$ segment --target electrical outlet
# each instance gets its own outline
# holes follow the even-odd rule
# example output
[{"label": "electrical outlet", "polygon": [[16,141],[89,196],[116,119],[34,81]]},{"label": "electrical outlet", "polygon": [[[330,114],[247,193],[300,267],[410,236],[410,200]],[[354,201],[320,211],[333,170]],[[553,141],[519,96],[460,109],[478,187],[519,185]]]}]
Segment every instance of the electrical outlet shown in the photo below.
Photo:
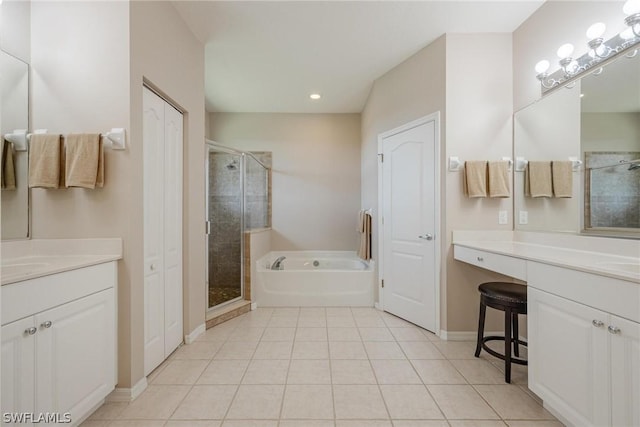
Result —
[{"label": "electrical outlet", "polygon": [[508,211],[504,210],[500,210],[499,212],[498,219],[500,225],[504,225],[508,224]]},{"label": "electrical outlet", "polygon": [[519,214],[519,224],[523,225],[528,224],[528,212],[526,211],[520,211]]}]

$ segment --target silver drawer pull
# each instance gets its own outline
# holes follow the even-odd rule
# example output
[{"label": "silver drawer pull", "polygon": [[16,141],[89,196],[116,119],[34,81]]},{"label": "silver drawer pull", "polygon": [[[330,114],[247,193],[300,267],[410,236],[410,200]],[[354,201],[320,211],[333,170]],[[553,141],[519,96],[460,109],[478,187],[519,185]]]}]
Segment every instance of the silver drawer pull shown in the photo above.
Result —
[{"label": "silver drawer pull", "polygon": [[594,320],[596,319],[592,320],[592,324],[596,327],[600,327],[604,326],[604,322],[599,320]]},{"label": "silver drawer pull", "polygon": [[25,334],[32,335],[34,335],[37,331],[38,330],[34,327],[31,327],[25,330]]},{"label": "silver drawer pull", "polygon": [[617,334],[621,333],[621,329],[617,327],[611,325],[609,326],[608,327],[608,331],[613,334]]},{"label": "silver drawer pull", "polygon": [[50,321],[47,321],[43,322],[40,326],[43,328],[50,328],[52,326],[52,322]]},{"label": "silver drawer pull", "polygon": [[477,257],[477,261],[481,262],[485,260],[484,259],[483,257]]}]

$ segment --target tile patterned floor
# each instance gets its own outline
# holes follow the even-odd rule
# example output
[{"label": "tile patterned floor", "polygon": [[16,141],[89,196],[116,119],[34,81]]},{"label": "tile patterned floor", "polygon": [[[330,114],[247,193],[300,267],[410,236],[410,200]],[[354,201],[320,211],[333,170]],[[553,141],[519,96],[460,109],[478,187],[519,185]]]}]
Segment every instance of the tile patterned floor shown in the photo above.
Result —
[{"label": "tile patterned floor", "polygon": [[504,383],[502,362],[484,353],[477,360],[473,355],[476,343],[441,341],[437,336],[391,315],[369,308],[261,308],[210,329],[193,344],[183,346],[149,376],[149,387],[132,403],[106,403],[83,423],[83,427],[178,427],[182,426],[205,427],[393,427],[562,427],[541,405],[526,387],[526,367],[514,365],[511,385]]}]

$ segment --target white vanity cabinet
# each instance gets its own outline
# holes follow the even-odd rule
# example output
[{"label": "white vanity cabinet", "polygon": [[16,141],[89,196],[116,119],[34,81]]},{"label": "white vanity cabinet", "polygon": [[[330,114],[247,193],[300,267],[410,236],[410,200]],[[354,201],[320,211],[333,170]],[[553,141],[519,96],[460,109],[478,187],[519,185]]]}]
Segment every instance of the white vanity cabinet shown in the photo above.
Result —
[{"label": "white vanity cabinet", "polygon": [[96,265],[2,286],[2,413],[70,413],[72,425],[76,425],[114,389],[116,368],[116,340],[115,300],[116,262]]},{"label": "white vanity cabinet", "polygon": [[[529,375],[528,386],[550,407],[574,426],[640,426],[640,323],[612,314],[612,307],[624,313],[634,313],[640,300],[640,287],[630,282],[529,262],[528,303]],[[640,316],[640,312],[635,311],[635,316]]]}]

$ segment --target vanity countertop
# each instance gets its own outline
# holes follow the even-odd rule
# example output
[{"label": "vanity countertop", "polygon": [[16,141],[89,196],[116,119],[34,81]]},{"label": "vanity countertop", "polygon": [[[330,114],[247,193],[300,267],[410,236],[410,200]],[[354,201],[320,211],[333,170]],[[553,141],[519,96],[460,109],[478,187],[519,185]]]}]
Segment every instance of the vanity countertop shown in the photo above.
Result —
[{"label": "vanity countertop", "polygon": [[121,259],[122,255],[122,239],[117,238],[113,239],[48,239],[2,242],[1,282],[3,286],[9,284],[71,270]]},{"label": "vanity countertop", "polygon": [[[493,240],[490,236],[477,236],[469,235],[463,232],[458,234],[454,233],[453,244],[459,246],[522,259],[571,269],[633,282],[640,284],[640,242],[624,242],[630,249],[627,253],[637,253],[639,256],[625,256],[618,253],[600,252],[592,249],[590,240],[580,241],[581,236],[575,236],[576,242],[581,249],[575,247],[548,245],[517,240],[518,236],[514,234],[514,239],[509,240],[507,235],[496,235],[497,240]],[[474,237],[490,237],[479,239]],[[583,239],[593,239],[587,237]]]}]

